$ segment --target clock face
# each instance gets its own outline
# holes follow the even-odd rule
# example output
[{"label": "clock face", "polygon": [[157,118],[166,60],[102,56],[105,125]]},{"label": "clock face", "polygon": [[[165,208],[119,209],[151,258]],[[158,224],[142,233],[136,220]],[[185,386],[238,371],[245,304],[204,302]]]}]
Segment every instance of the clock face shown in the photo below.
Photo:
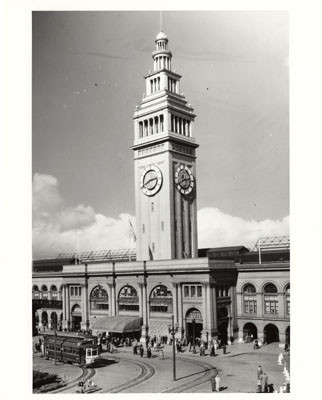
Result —
[{"label": "clock face", "polygon": [[140,184],[141,188],[144,194],[148,196],[152,196],[156,194],[160,189],[162,184],[162,173],[160,169],[155,165],[145,167],[141,175],[140,182]]},{"label": "clock face", "polygon": [[175,173],[175,181],[178,191],[184,195],[187,195],[191,193],[193,189],[194,185],[194,178],[191,171],[188,167],[184,165],[180,165],[177,169]]}]

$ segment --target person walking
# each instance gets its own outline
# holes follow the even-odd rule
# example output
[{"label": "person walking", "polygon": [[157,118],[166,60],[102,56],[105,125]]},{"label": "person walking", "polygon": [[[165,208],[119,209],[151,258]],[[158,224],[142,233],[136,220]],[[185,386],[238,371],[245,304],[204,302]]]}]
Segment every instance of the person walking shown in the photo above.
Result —
[{"label": "person walking", "polygon": [[263,374],[263,371],[261,365],[259,365],[257,371],[257,379],[260,379],[262,374]]},{"label": "person walking", "polygon": [[268,377],[266,373],[264,372],[262,375],[261,379],[261,383],[262,391],[263,393],[267,393],[268,391]]},{"label": "person walking", "polygon": [[140,357],[143,357],[144,353],[144,349],[142,344],[141,343],[140,350]]},{"label": "person walking", "polygon": [[215,378],[215,385],[216,389],[215,390],[216,392],[220,392],[220,378],[218,372]]}]

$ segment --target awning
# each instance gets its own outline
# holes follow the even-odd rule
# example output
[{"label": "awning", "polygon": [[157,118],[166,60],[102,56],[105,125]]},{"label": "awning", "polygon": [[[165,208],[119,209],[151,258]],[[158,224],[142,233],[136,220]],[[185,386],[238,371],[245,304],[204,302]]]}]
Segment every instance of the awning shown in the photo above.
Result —
[{"label": "awning", "polygon": [[114,333],[128,333],[133,332],[140,331],[143,322],[142,318],[138,317],[124,316],[110,316],[108,317],[96,317],[92,324],[92,330],[103,331]]}]

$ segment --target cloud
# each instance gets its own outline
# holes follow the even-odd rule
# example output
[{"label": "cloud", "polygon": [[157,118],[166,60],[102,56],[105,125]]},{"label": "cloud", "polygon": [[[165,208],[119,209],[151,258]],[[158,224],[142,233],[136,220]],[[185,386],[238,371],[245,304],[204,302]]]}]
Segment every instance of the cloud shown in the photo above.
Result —
[{"label": "cloud", "polygon": [[126,213],[122,214],[117,218],[110,218],[100,214],[95,213],[92,207],[81,204],[71,207],[67,207],[59,191],[59,186],[56,178],[49,175],[35,174],[33,178],[33,255],[34,259],[56,257],[60,252],[73,253],[77,251],[89,251],[113,249],[134,247],[134,243],[129,233],[129,220],[130,218],[134,226],[135,221],[134,217]]},{"label": "cloud", "polygon": [[[94,251],[114,249],[134,248],[135,244],[130,234],[129,218],[135,227],[135,217],[127,213],[122,213],[116,218],[111,218],[95,212],[92,207],[81,204],[71,207],[67,207],[59,191],[58,179],[49,175],[35,174],[33,180],[33,255],[35,259],[55,257],[60,253],[73,253],[77,251]],[[228,215],[215,208],[204,208],[198,211],[198,236],[199,248],[240,245],[252,248],[259,237],[270,236],[280,236],[289,234],[289,216],[277,221],[267,219],[262,221],[248,220]]]},{"label": "cloud", "polygon": [[252,249],[259,237],[274,236],[280,236],[289,235],[289,215],[280,220],[272,220],[268,219],[260,221],[252,220],[246,220],[226,214],[215,208],[204,208],[198,211],[198,247],[201,248],[226,246],[243,245]]}]

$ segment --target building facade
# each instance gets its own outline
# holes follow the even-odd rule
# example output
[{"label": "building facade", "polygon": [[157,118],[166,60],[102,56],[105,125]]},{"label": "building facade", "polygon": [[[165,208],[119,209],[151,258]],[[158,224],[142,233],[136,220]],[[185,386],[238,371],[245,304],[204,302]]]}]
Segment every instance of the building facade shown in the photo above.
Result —
[{"label": "building facade", "polygon": [[116,320],[123,325],[125,335],[128,322],[132,320],[132,331],[143,339],[148,335],[166,335],[173,316],[178,329],[177,337],[198,337],[207,342],[215,338],[227,342],[238,339],[261,338],[265,341],[289,341],[290,325],[290,310],[289,251],[273,256],[262,253],[263,263],[258,254],[252,253],[243,246],[198,250],[197,231],[196,150],[198,146],[193,137],[193,123],[196,116],[180,91],[180,75],[171,70],[172,55],[168,48],[168,37],[161,31],[155,39],[156,49],[153,53],[153,71],[145,77],[146,91],[134,114],[134,146],[136,225],[136,252],[79,253],[69,257],[65,255],[49,260],[35,260],[33,264],[33,308],[34,324],[68,330],[91,329],[95,332],[112,330]]}]

